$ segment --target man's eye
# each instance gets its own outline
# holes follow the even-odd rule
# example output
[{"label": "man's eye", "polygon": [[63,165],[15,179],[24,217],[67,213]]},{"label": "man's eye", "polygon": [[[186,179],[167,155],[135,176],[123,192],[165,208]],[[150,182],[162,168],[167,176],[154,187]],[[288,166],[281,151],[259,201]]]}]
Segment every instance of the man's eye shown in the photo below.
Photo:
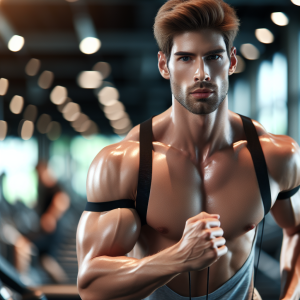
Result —
[{"label": "man's eye", "polygon": [[210,60],[217,60],[222,56],[218,55],[210,55],[205,59]]},{"label": "man's eye", "polygon": [[188,56],[184,56],[179,59],[183,61],[187,61],[191,58]]}]

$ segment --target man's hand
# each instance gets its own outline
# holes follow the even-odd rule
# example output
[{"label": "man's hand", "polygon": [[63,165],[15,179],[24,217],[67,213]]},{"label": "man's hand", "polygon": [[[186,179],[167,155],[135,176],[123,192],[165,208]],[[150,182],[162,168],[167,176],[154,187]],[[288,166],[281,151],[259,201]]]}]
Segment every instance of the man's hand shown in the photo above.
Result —
[{"label": "man's hand", "polygon": [[201,213],[187,220],[183,235],[180,241],[176,244],[177,252],[180,256],[180,260],[183,264],[183,271],[198,271],[206,268],[219,259],[222,255],[226,254],[228,249],[225,245],[226,240],[222,237],[223,231],[220,227],[219,215],[212,215],[202,211]]}]

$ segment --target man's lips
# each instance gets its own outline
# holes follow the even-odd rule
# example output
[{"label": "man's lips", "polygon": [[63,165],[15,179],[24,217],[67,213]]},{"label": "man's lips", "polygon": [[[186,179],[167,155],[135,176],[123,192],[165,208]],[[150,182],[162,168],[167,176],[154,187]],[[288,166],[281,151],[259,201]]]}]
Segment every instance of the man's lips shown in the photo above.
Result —
[{"label": "man's lips", "polygon": [[195,90],[195,91],[191,93],[194,97],[199,98],[208,98],[213,92],[212,90],[208,89],[199,89]]}]

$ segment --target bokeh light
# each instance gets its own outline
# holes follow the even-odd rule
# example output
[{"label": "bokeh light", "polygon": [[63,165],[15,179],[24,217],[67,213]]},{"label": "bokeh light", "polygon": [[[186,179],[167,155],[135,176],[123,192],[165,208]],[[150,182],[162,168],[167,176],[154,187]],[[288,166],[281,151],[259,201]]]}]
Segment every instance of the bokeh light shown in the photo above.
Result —
[{"label": "bokeh light", "polygon": [[79,117],[80,113],[80,107],[77,103],[71,102],[69,102],[64,108],[62,112],[65,119],[69,121],[74,121]]},{"label": "bokeh light", "polygon": [[16,95],[12,98],[12,99],[10,103],[9,107],[12,113],[16,114],[20,114],[23,108],[24,104],[24,100],[22,96]]},{"label": "bokeh light", "polygon": [[7,122],[3,120],[0,120],[0,141],[3,141],[5,139],[7,132]]},{"label": "bokeh light", "polygon": [[242,44],[240,50],[242,54],[246,59],[251,60],[255,60],[259,58],[260,54],[258,49],[253,45],[249,43],[247,44]]},{"label": "bokeh light", "polygon": [[276,25],[280,26],[284,26],[288,25],[289,21],[289,19],[284,13],[280,12],[275,12],[271,14],[271,19]]},{"label": "bokeh light", "polygon": [[79,117],[74,121],[71,124],[74,129],[75,130],[79,132],[83,132],[85,130],[81,130],[81,127],[83,127],[84,123],[89,120],[88,116],[86,114],[80,113]]},{"label": "bokeh light", "polygon": [[23,37],[18,35],[13,35],[15,36],[12,36],[8,43],[8,47],[10,51],[15,52],[17,52],[21,50],[24,45],[25,41]]},{"label": "bokeh light", "polygon": [[85,37],[80,43],[79,47],[81,52],[85,54],[92,54],[96,52],[100,49],[101,45],[101,43],[99,39],[92,37]]},{"label": "bokeh light", "polygon": [[43,89],[48,89],[50,88],[52,84],[54,79],[54,75],[53,72],[45,70],[40,76],[38,80],[38,85]]},{"label": "bokeh light", "polygon": [[25,120],[23,123],[21,131],[21,137],[23,140],[27,140],[31,138],[33,134],[34,130],[34,123],[28,120]]},{"label": "bokeh light", "polygon": [[291,0],[292,3],[298,6],[300,6],[300,0]]},{"label": "bokeh light", "polygon": [[51,122],[50,122],[47,128],[47,136],[49,139],[53,141],[59,138],[61,134],[61,126],[58,122],[54,121],[53,121]]},{"label": "bokeh light", "polygon": [[100,72],[102,76],[102,79],[104,79],[108,77],[110,75],[111,71],[111,67],[108,63],[104,62],[98,62],[98,63],[94,65],[93,70],[96,71]]},{"label": "bokeh light", "polygon": [[43,134],[47,133],[47,130],[49,125],[51,121],[51,117],[47,114],[42,114],[39,118],[37,122],[37,128],[39,132]]},{"label": "bokeh light", "polygon": [[261,43],[268,44],[272,43],[274,40],[274,36],[271,31],[265,28],[255,29],[255,35],[256,37]]},{"label": "bokeh light", "polygon": [[6,94],[8,89],[9,83],[9,81],[5,78],[1,78],[0,81],[0,95],[2,96]]},{"label": "bokeh light", "polygon": [[52,91],[50,94],[50,99],[54,104],[59,105],[63,104],[67,98],[68,93],[66,88],[62,86],[56,86]]},{"label": "bokeh light", "polygon": [[27,75],[31,76],[35,76],[38,72],[41,64],[40,60],[33,58],[31,59],[30,59],[25,68],[25,71]]},{"label": "bokeh light", "polygon": [[103,110],[105,114],[106,115],[113,114],[119,111],[124,111],[125,107],[124,107],[123,103],[119,102],[121,101],[117,101],[115,102],[111,105],[107,106],[104,107]]},{"label": "bokeh light", "polygon": [[24,111],[23,117],[25,120],[29,120],[30,121],[35,122],[37,115],[38,111],[36,106],[31,104],[29,105],[28,105]]},{"label": "bokeh light", "polygon": [[100,87],[102,83],[102,76],[100,72],[94,71],[82,71],[78,76],[77,80],[78,84],[81,88],[90,89],[95,89]]},{"label": "bokeh light", "polygon": [[111,101],[112,100],[118,100],[119,98],[119,94],[117,89],[113,87],[104,87],[103,90],[102,88],[98,94],[99,102],[104,105],[105,105]]}]

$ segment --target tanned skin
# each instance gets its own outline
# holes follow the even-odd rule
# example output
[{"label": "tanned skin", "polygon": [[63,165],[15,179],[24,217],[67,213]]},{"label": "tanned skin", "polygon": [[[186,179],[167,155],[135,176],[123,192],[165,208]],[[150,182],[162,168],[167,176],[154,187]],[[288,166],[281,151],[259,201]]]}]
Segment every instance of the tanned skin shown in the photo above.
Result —
[{"label": "tanned skin", "polygon": [[[193,32],[185,32],[175,36],[169,62],[164,53],[158,52],[158,65],[161,76],[170,81],[172,93],[172,106],[161,114],[153,118],[153,171],[146,225],[142,227],[138,214],[134,209],[121,208],[106,212],[83,212],[77,231],[77,251],[79,267],[78,282],[79,293],[83,300],[140,300],[150,295],[158,288],[165,284],[181,296],[189,296],[188,271],[191,273],[192,297],[206,295],[207,266],[210,266],[209,294],[219,288],[239,270],[249,256],[255,233],[255,229],[264,216],[264,209],[251,156],[249,152],[240,116],[229,110],[227,94],[230,75],[234,73],[237,63],[235,47],[228,54],[221,34],[211,28]],[[296,299],[300,267],[298,252],[293,252],[299,246],[300,216],[299,194],[284,201],[276,201],[278,193],[300,185],[300,154],[298,144],[288,136],[269,134],[258,121],[254,122],[267,163],[272,199],[272,214],[279,225],[285,229],[284,252],[281,268],[286,272],[281,299]],[[103,202],[121,199],[136,199],[139,164],[139,126],[135,126],[124,140],[101,150],[90,166],[87,181],[87,197],[89,202]],[[200,99],[194,91],[200,88],[209,88],[212,92],[208,97]]]}]

